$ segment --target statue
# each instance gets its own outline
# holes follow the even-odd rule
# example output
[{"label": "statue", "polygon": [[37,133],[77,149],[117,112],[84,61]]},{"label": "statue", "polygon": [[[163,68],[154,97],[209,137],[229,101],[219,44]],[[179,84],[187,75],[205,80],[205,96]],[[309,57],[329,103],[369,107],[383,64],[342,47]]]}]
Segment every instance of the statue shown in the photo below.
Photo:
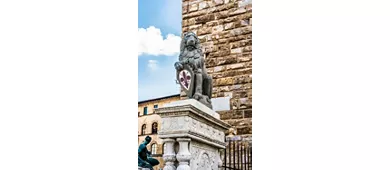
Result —
[{"label": "statue", "polygon": [[212,109],[211,101],[212,89],[212,79],[207,73],[205,65],[205,60],[201,49],[200,42],[196,34],[192,32],[187,32],[189,33],[184,33],[183,38],[181,42],[180,49],[179,61],[174,64],[175,68],[177,72],[177,80],[186,93],[189,98],[193,98],[202,103],[208,107]]},{"label": "statue", "polygon": [[159,164],[159,162],[158,160],[151,157],[151,153],[147,150],[147,146],[150,142],[151,141],[151,137],[147,135],[143,143],[142,142],[138,149],[138,166],[144,168],[148,168],[151,170],[153,170],[153,166],[155,166]]}]

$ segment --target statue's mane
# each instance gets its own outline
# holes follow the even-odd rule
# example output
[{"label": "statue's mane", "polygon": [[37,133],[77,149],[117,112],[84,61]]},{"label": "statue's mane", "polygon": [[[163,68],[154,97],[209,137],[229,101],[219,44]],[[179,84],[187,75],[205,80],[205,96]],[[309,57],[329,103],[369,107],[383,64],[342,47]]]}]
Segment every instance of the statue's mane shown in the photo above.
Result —
[{"label": "statue's mane", "polygon": [[188,33],[184,33],[183,36],[183,37],[180,44],[180,54],[182,54],[185,50],[187,47],[185,41],[186,41],[185,38],[188,34],[194,34],[193,36],[195,37],[196,41],[195,49],[200,53],[202,53],[201,47],[200,45],[200,41],[198,37],[192,32],[186,32]]}]

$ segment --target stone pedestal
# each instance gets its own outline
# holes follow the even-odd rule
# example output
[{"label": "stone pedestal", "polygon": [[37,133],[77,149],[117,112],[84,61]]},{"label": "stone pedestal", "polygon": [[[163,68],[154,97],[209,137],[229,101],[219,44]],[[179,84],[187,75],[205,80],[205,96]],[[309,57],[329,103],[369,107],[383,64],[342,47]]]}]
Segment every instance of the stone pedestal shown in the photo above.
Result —
[{"label": "stone pedestal", "polygon": [[[177,160],[176,165],[176,170],[218,170],[218,167],[222,164],[219,151],[225,148],[225,132],[231,127],[219,119],[219,114],[194,99],[189,99],[170,103],[154,111],[161,116],[162,124],[161,129],[158,134],[160,138],[164,140],[166,144],[166,150],[164,154],[164,160],[168,157],[164,170],[174,170],[173,167],[174,163],[172,154],[174,154]],[[178,151],[173,153],[175,145],[179,145]]]}]

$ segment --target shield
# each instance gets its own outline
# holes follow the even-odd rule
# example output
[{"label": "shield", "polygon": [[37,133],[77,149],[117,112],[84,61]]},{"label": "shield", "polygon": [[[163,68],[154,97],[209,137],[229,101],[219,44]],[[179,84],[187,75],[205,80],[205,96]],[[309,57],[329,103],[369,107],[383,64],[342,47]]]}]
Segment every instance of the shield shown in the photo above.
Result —
[{"label": "shield", "polygon": [[188,65],[184,65],[182,70],[181,71],[177,71],[177,80],[182,88],[185,92],[187,95],[187,96],[191,98],[193,94],[194,80],[195,76],[193,71]]}]

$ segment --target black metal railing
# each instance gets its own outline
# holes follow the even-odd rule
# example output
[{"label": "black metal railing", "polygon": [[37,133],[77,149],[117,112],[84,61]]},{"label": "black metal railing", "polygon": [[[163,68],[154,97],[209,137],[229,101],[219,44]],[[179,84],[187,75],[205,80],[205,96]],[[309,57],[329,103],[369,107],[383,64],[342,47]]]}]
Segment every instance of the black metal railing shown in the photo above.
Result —
[{"label": "black metal railing", "polygon": [[226,142],[227,144],[226,148],[223,152],[222,156],[223,158],[223,162],[222,169],[227,170],[251,170],[252,168],[252,148],[251,141],[244,140],[239,136],[232,136],[226,138]]}]

